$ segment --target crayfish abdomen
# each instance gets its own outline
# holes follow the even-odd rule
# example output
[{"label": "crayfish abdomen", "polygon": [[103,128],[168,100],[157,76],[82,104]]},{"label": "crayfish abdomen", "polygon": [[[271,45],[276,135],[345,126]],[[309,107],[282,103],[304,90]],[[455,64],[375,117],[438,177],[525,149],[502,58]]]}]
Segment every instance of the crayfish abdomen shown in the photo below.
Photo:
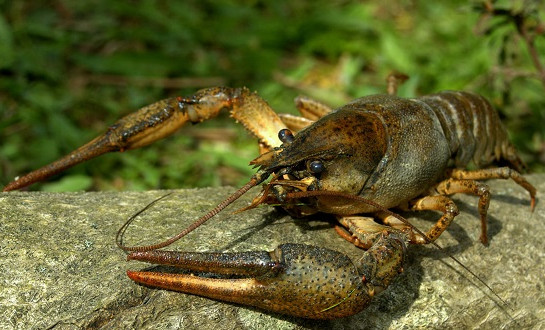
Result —
[{"label": "crayfish abdomen", "polygon": [[465,92],[447,91],[422,97],[417,99],[425,104],[434,111],[441,124],[442,129],[449,144],[449,147],[454,164],[458,168],[464,168],[472,161],[476,167],[482,167],[497,162],[505,161],[513,168],[518,171],[522,170],[523,165],[514,148],[507,138],[507,132],[498,115],[487,100],[476,94]]}]

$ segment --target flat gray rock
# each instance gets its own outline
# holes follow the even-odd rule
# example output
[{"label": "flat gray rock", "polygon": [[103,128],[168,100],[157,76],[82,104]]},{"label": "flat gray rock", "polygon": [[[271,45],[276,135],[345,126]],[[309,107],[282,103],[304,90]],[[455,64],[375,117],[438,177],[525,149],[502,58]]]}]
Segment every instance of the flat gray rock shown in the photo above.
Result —
[{"label": "flat gray rock", "polygon": [[[330,321],[303,320],[194,296],[139,286],[128,279],[125,273],[127,269],[142,269],[149,266],[143,263],[125,261],[125,254],[115,246],[115,234],[127,218],[166,191],[133,192],[61,193],[14,192],[0,194],[0,328],[36,329],[49,328],[111,328],[264,329],[330,328],[334,329],[401,328],[545,328],[545,297],[542,293],[545,275],[545,205],[539,198],[534,213],[530,212],[528,194],[513,182],[496,180],[488,182],[493,193],[489,211],[489,228],[490,246],[486,247],[478,242],[480,226],[474,196],[454,195],[461,213],[437,242],[482,278],[507,304],[503,303],[466,271],[455,264],[445,254],[430,246],[410,246],[405,272],[362,313],[348,318]],[[361,252],[338,236],[327,221],[318,217],[295,220],[269,206],[237,214],[231,212],[246,205],[256,193],[255,188],[238,202],[169,248],[196,251],[215,251],[272,250],[282,242],[297,242],[324,246],[343,252],[355,258]],[[128,230],[125,241],[130,246],[155,243],[176,233],[224,199],[234,188],[178,190],[146,211]],[[411,215],[411,221],[426,230],[439,215],[430,212]],[[545,191],[545,174],[527,176],[540,192]]]}]

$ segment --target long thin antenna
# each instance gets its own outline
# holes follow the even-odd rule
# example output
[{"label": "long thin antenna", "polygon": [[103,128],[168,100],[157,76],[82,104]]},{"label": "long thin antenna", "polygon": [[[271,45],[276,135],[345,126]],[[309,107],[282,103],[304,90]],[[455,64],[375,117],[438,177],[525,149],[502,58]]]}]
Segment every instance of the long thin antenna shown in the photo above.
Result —
[{"label": "long thin antenna", "polygon": [[123,245],[122,238],[127,228],[134,219],[157,202],[171,194],[165,195],[155,200],[129,218],[125,223],[118,231],[116,235],[116,243],[119,248],[125,251],[136,251],[141,252],[154,250],[162,248],[172,244],[173,243],[191,232],[200,226],[236,200],[250,189],[260,183],[260,180],[254,176],[250,181],[206,214],[201,217],[176,235],[160,243],[146,246],[132,246],[132,247]]}]

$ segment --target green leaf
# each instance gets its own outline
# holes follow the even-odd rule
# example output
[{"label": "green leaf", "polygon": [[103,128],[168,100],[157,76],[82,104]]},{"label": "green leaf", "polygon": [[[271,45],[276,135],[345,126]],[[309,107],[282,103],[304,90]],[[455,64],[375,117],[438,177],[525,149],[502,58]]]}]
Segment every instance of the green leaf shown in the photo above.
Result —
[{"label": "green leaf", "polygon": [[401,42],[402,40],[393,36],[393,34],[385,33],[382,37],[381,42],[382,53],[387,58],[386,66],[389,62],[393,66],[392,69],[402,72],[409,72],[413,71],[414,63],[412,56],[411,49],[403,47]]},{"label": "green leaf", "polygon": [[66,192],[81,191],[89,189],[92,185],[93,182],[91,177],[84,175],[79,174],[77,175],[69,175],[64,177],[58,181],[49,183],[43,184],[42,190],[49,192]]},{"label": "green leaf", "polygon": [[14,51],[12,33],[10,26],[6,22],[3,16],[0,14],[0,69],[9,67],[13,64],[14,58]]}]

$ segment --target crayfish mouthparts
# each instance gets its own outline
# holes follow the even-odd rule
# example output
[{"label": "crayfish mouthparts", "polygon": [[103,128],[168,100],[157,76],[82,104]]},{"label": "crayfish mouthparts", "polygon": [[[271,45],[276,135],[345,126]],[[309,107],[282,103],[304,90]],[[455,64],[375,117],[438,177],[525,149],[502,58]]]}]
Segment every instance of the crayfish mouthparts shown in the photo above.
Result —
[{"label": "crayfish mouthparts", "polygon": [[[356,314],[366,307],[376,293],[383,291],[397,274],[401,272],[403,261],[405,257],[404,238],[395,233],[386,233],[377,240],[373,246],[354,262],[347,255],[328,249],[314,246],[298,244],[282,244],[271,252],[262,251],[225,253],[202,253],[163,251],[159,250],[142,252],[134,252],[128,255],[128,260],[137,260],[178,267],[194,272],[213,273],[221,278],[209,278],[195,275],[152,272],[127,271],[127,275],[133,280],[144,285],[193,294],[219,300],[257,307],[275,312],[304,318],[323,319],[332,319]],[[236,274],[238,278],[228,278]]]}]

